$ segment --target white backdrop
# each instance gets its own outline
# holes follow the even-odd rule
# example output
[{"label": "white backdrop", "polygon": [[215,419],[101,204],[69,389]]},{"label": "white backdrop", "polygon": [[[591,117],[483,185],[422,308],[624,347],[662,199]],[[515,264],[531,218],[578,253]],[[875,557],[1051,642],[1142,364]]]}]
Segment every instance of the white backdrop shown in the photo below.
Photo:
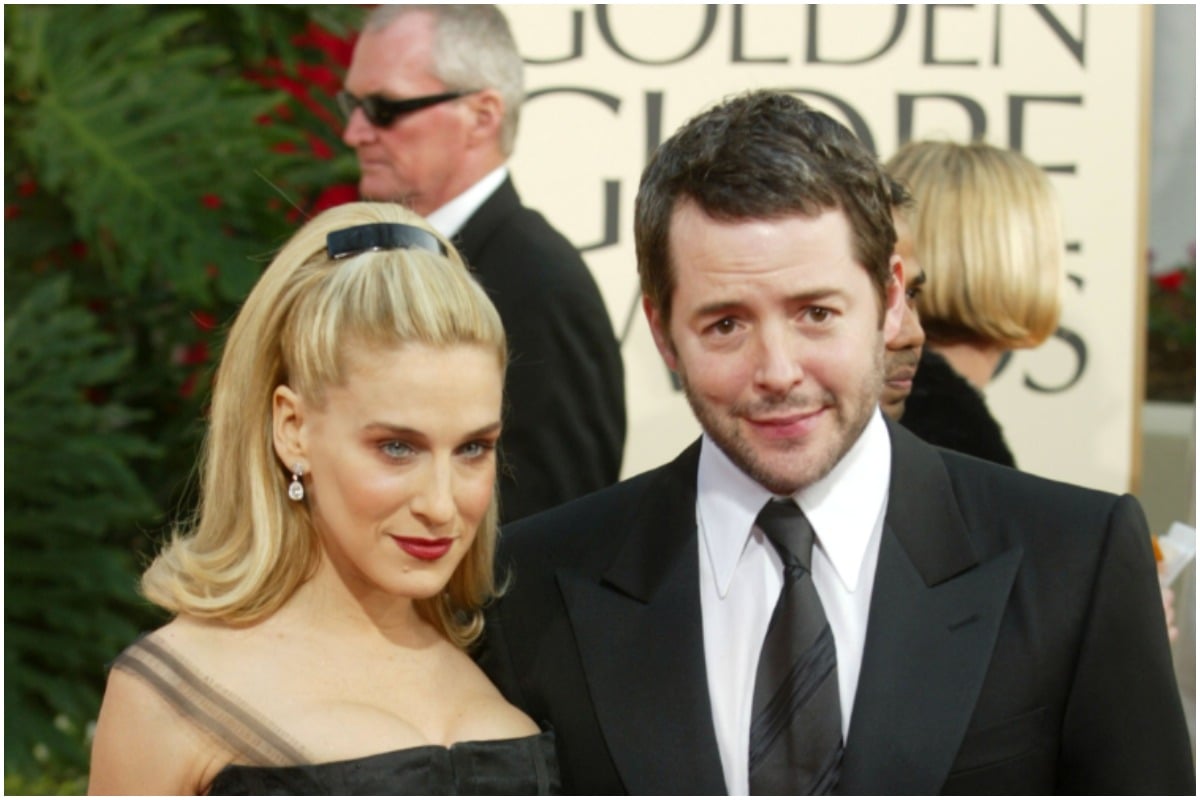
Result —
[{"label": "white backdrop", "polygon": [[640,311],[632,239],[632,208],[638,179],[649,150],[692,115],[726,95],[761,86],[792,90],[852,126],[883,159],[910,138],[983,139],[1020,150],[1049,171],[1065,208],[1070,281],[1060,333],[1037,350],[1016,352],[987,395],[1023,470],[1112,491],[1129,490],[1135,462],[1135,419],[1141,396],[1139,336],[1145,196],[1150,11],[1138,6],[929,6],[673,5],[667,6],[515,5],[504,7],[527,65],[527,101],[512,167],[521,195],[584,250],[623,342],[629,427],[623,473],[632,474],[666,461],[698,434],[698,427],[656,353]]}]

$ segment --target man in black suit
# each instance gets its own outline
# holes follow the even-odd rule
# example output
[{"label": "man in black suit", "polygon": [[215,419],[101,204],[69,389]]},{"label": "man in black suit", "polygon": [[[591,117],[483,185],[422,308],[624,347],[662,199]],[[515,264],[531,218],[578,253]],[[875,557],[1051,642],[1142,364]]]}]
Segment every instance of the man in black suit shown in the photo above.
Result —
[{"label": "man in black suit", "polygon": [[[905,303],[886,180],[876,161],[844,127],[785,93],[757,92],[730,100],[690,121],[655,153],[643,176],[637,202],[636,239],[645,310],[662,358],[679,376],[705,435],[670,464],[504,529],[499,569],[512,580],[489,620],[481,662],[509,699],[556,732],[565,791],[579,793],[689,794],[832,791],[840,793],[1192,793],[1194,770],[1188,733],[1172,669],[1146,525],[1137,501],[1045,480],[926,445],[881,415],[878,404],[884,379],[884,344],[902,324]],[[779,533],[781,508],[789,508],[784,529],[816,531],[811,553]],[[787,654],[785,690],[772,697],[779,653]],[[809,636],[798,658],[779,642]]]},{"label": "man in black suit", "polygon": [[379,6],[368,16],[338,101],[349,119],[342,138],[356,151],[361,171],[360,194],[366,199],[405,203],[454,241],[498,309],[508,335],[511,358],[505,385],[506,410],[500,457],[500,510],[504,520],[513,520],[611,484],[619,475],[625,432],[623,364],[607,310],[593,278],[575,248],[538,213],[522,205],[505,165],[513,147],[523,95],[523,65],[505,18],[494,6]]}]

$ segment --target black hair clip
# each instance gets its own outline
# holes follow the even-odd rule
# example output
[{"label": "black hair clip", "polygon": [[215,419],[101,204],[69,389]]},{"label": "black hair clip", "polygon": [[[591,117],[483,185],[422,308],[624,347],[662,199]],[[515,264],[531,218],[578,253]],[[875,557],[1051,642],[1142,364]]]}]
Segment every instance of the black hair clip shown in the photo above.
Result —
[{"label": "black hair clip", "polygon": [[444,256],[448,254],[444,243],[429,231],[415,226],[398,223],[375,223],[360,225],[332,232],[327,235],[327,253],[331,259],[341,259],[369,251],[416,248],[440,254]]}]

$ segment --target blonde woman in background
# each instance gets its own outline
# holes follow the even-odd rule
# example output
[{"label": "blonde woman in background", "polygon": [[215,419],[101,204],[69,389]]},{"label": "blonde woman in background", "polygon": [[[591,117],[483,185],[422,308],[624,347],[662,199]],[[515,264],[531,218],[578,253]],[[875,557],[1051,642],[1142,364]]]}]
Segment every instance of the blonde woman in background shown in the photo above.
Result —
[{"label": "blonde woman in background", "polygon": [[[982,394],[1006,351],[1039,346],[1056,330],[1060,314],[1065,273],[1061,211],[1054,191],[1045,173],[1022,154],[981,143],[963,144],[926,141],[906,144],[885,165],[890,176],[909,188],[914,203],[896,205],[897,253],[903,257],[906,271],[921,271],[926,281],[915,302],[926,342],[900,422],[928,442],[1013,467],[1016,463],[999,426],[988,410]],[[1173,642],[1180,634],[1174,623],[1173,590],[1161,588],[1169,638]]]},{"label": "blonde woman in background", "polygon": [[328,210],[300,230],[265,271],[232,326],[215,382],[209,431],[201,464],[201,502],[193,524],[177,534],[142,577],[145,597],[175,615],[171,622],[130,646],[114,663],[96,730],[89,791],[98,794],[264,794],[545,793],[558,787],[552,737],[504,700],[464,650],[482,633],[481,607],[493,595],[495,445],[500,432],[506,341],[499,317],[452,247],[415,215],[396,205],[355,203]]},{"label": "blonde woman in background", "polygon": [[1044,172],[1020,153],[981,143],[962,144],[928,141],[905,144],[886,164],[889,175],[909,188],[915,204],[898,211],[902,222],[897,250],[919,265],[927,279],[916,305],[927,342],[901,422],[928,442],[1015,467],[1015,463],[998,424],[987,409],[983,393],[1006,351],[1039,346],[1056,330],[1061,309],[1065,272],[1061,212],[1053,189]]}]

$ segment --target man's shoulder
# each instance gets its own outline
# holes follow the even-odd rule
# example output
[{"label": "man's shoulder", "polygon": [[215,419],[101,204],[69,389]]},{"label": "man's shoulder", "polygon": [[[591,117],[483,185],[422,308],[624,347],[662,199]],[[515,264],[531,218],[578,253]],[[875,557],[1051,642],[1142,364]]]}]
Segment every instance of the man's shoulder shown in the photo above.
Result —
[{"label": "man's shoulder", "polygon": [[612,539],[613,529],[626,529],[636,519],[638,508],[663,469],[661,467],[505,525],[501,533],[502,548],[512,555],[537,553],[547,557],[564,556],[572,559],[583,551],[593,538]]},{"label": "man's shoulder", "polygon": [[636,534],[651,520],[661,521],[666,516],[695,515],[695,478],[699,447],[698,440],[670,462],[558,506],[506,524],[500,534],[501,559],[530,563],[539,562],[556,564],[605,562],[616,553],[629,534]]},{"label": "man's shoulder", "polygon": [[931,445],[938,453],[953,483],[962,490],[974,494],[1015,495],[1052,500],[1070,499],[1082,503],[1110,503],[1118,497],[1114,493],[1090,488],[1060,480],[1041,476],[950,449]]},{"label": "man's shoulder", "polygon": [[1021,541],[1035,549],[1069,543],[1073,546],[1100,542],[1100,531],[1107,529],[1114,520],[1120,520],[1120,528],[1145,529],[1144,513],[1138,501],[1131,496],[1082,486],[1033,474],[953,451],[935,448],[944,464],[957,505],[972,530],[1002,532],[1006,540]]},{"label": "man's shoulder", "polygon": [[514,269],[537,272],[545,271],[548,277],[577,274],[578,270],[586,271],[586,266],[576,247],[538,211],[523,204],[510,182],[506,182],[481,205],[466,223],[461,232],[464,248],[481,265],[493,261],[503,261]]},{"label": "man's shoulder", "polygon": [[1134,553],[1148,565],[1149,532],[1143,510],[1135,498],[1042,477],[918,441],[914,446],[903,445],[907,456],[895,463],[887,513],[890,525],[911,552],[960,552],[964,544],[979,563],[1013,552],[1019,552],[1025,579],[1042,586],[1088,583],[1111,551]]}]

